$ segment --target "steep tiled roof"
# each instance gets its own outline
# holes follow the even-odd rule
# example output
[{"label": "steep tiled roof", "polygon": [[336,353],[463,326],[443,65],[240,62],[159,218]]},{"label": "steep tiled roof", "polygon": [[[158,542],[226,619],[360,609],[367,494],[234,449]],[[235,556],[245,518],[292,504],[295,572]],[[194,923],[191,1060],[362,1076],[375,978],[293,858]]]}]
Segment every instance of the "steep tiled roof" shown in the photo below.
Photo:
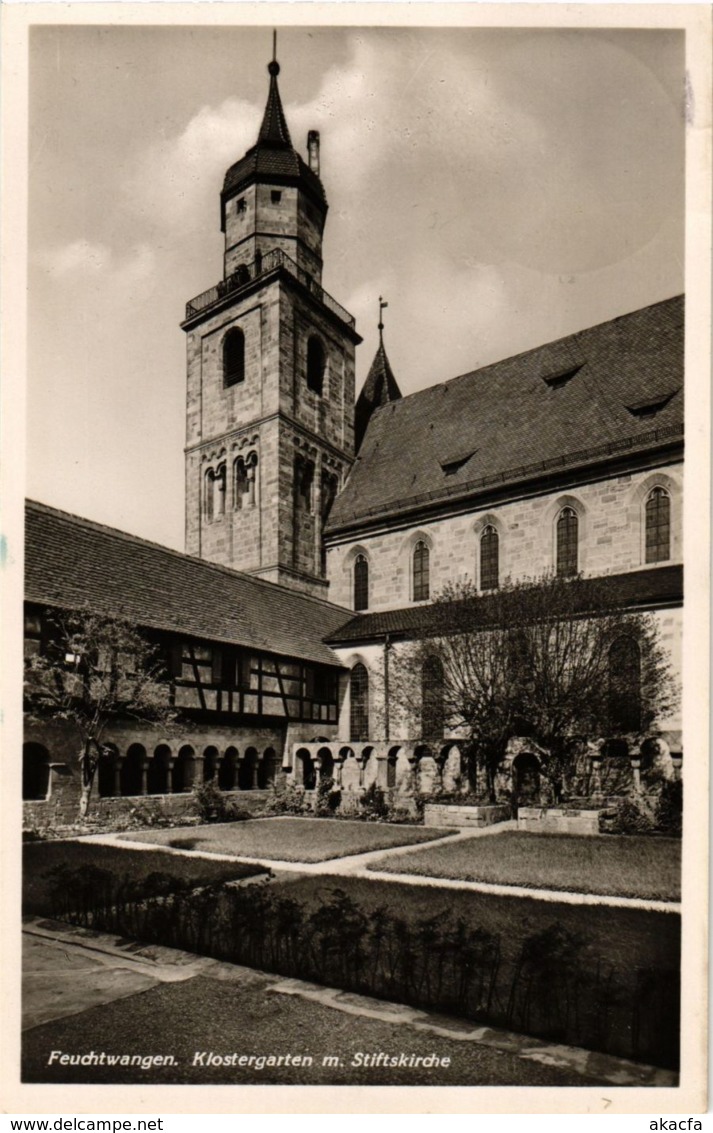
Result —
[{"label": "steep tiled roof", "polygon": [[98,613],[118,614],[144,626],[214,641],[225,642],[332,665],[340,663],[322,639],[345,621],[346,611],[331,604],[161,546],[35,502],[27,502],[26,513],[25,595],[28,602],[72,609],[86,606]]},{"label": "steep tiled roof", "polygon": [[[327,636],[326,640],[333,645],[347,645],[383,639],[386,635],[409,638],[443,631],[443,608],[432,603],[357,615]],[[603,577],[599,581],[610,595],[613,604],[630,609],[646,610],[681,605],[683,598],[683,568],[679,563]],[[480,613],[491,599],[487,595],[475,601],[454,602],[450,609],[454,629],[473,628],[479,624]]]},{"label": "steep tiled roof", "polygon": [[327,527],[328,535],[424,506],[433,506],[462,497],[475,498],[479,492],[564,468],[580,466],[611,453],[636,452],[681,436],[683,421],[683,297],[676,297],[392,402],[374,412],[347,484],[334,504]]},{"label": "steep tiled roof", "polygon": [[244,156],[230,167],[225,176],[223,188],[223,200],[254,181],[273,181],[277,183],[299,181],[304,189],[319,203],[326,208],[326,198],[320,178],[303,160],[293,147],[281,102],[277,81],[279,67],[274,61],[269,67],[271,77],[268,98],[257,142]]},{"label": "steep tiled roof", "polygon": [[392,371],[381,336],[379,345],[363,387],[356,402],[355,415],[355,449],[359,449],[372,414],[379,407],[401,398],[402,395]]}]

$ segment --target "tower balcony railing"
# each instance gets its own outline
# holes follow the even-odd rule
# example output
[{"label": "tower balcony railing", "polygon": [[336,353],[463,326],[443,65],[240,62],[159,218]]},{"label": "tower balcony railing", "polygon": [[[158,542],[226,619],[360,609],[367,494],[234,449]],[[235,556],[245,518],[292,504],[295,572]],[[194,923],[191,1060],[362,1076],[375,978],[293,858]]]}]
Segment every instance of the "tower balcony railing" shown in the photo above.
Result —
[{"label": "tower balcony railing", "polygon": [[319,301],[335,314],[341,321],[354,328],[355,320],[314,278],[281,249],[274,249],[264,255],[256,257],[251,263],[241,264],[228,277],[186,303],[186,321],[202,313],[223,300],[279,268],[283,269],[296,279]]}]

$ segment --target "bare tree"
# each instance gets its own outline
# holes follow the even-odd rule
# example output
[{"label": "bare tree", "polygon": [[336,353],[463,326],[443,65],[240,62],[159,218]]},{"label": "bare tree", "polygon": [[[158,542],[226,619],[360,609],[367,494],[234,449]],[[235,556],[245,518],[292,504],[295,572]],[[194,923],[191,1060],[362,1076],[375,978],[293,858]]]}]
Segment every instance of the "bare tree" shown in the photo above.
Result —
[{"label": "bare tree", "polygon": [[145,639],[137,626],[125,619],[78,610],[49,612],[46,617],[46,648],[40,653],[25,659],[25,699],[30,720],[65,720],[75,729],[79,743],[79,762],[81,770],[80,818],[86,817],[100,760],[109,757],[111,751],[105,740],[107,729],[112,722],[122,720],[168,723],[176,716],[170,704],[165,667],[158,648]]},{"label": "bare tree", "polygon": [[484,778],[491,798],[495,796],[495,775],[512,737],[528,737],[547,752],[545,771],[556,798],[562,797],[583,740],[626,734],[644,738],[675,703],[676,690],[653,616],[629,612],[614,599],[605,579],[544,577],[505,585],[500,590],[482,595],[469,583],[447,587],[425,612],[422,636],[404,654],[401,669],[402,694],[414,704],[418,701],[417,675],[428,658],[437,657],[442,664],[444,713],[448,728],[463,734],[469,781],[475,785],[479,773]]}]

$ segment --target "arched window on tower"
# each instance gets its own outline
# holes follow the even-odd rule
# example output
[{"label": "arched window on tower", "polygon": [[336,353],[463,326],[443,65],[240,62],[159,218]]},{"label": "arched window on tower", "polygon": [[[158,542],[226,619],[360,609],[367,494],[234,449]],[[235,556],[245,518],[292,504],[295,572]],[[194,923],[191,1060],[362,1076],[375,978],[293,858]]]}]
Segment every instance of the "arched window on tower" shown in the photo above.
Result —
[{"label": "arched window on tower", "polygon": [[214,473],[212,469],[207,469],[204,475],[204,516],[206,520],[211,521],[214,516],[215,488],[214,481]]},{"label": "arched window on tower", "polygon": [[444,736],[444,672],[441,660],[434,656],[428,656],[423,663],[421,673],[421,738],[426,741],[440,739]]},{"label": "arched window on tower", "polygon": [[350,739],[354,742],[366,742],[369,738],[369,685],[368,674],[365,666],[360,661],[352,669],[350,679]]},{"label": "arched window on tower", "polygon": [[499,585],[499,537],[496,528],[489,524],[483,530],[480,540],[480,590],[496,590]]},{"label": "arched window on tower", "polygon": [[430,560],[429,549],[425,542],[421,540],[416,543],[413,553],[413,601],[423,601],[428,600],[430,593]]},{"label": "arched window on tower", "polygon": [[321,396],[323,391],[325,360],[324,348],[319,338],[313,335],[309,338],[307,348],[307,385],[309,389]]},{"label": "arched window on tower", "polygon": [[639,646],[631,636],[622,635],[614,640],[609,650],[609,718],[611,731],[615,733],[635,733],[641,730],[641,662]]},{"label": "arched window on tower", "polygon": [[243,332],[238,328],[231,328],[223,340],[223,384],[225,388],[244,382],[245,374],[245,340]]},{"label": "arched window on tower", "polygon": [[572,507],[564,507],[559,514],[556,526],[556,573],[560,576],[569,576],[577,574],[578,568],[578,530],[579,524],[577,514]]},{"label": "arched window on tower", "polygon": [[239,456],[235,459],[233,467],[233,506],[236,511],[255,506],[256,500],[256,473],[258,461],[257,453],[251,452],[246,456]]},{"label": "arched window on tower", "polygon": [[220,517],[225,514],[226,484],[226,467],[224,463],[217,468],[214,474],[213,483],[214,491],[213,518]]},{"label": "arched window on tower", "polygon": [[645,560],[648,564],[670,560],[671,499],[667,491],[660,487],[655,487],[649,494],[646,500],[645,511]]},{"label": "arched window on tower", "polygon": [[368,609],[369,605],[369,565],[365,555],[359,554],[356,558],[354,564],[354,607],[355,611],[364,611]]}]

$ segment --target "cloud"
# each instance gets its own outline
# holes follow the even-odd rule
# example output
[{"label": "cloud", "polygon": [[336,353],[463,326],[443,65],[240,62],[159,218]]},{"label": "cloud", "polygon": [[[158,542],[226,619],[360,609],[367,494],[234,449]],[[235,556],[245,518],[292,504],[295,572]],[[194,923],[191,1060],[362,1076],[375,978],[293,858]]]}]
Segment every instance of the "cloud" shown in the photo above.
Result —
[{"label": "cloud", "polygon": [[146,244],[137,245],[118,255],[105,244],[92,242],[83,238],[55,247],[40,249],[34,257],[35,264],[39,270],[49,281],[53,280],[77,284],[85,283],[94,288],[99,281],[103,287],[126,287],[151,278],[156,268],[156,256],[153,248]]}]

